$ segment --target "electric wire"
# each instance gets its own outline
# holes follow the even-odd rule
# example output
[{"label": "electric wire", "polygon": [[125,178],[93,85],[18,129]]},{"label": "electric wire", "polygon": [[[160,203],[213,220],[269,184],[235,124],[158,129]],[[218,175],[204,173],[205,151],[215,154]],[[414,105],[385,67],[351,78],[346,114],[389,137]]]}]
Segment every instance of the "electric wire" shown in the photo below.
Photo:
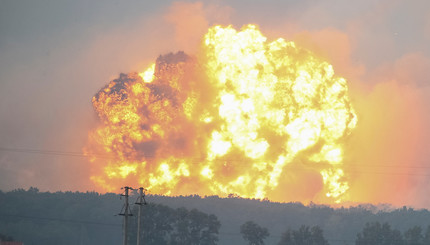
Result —
[{"label": "electric wire", "polygon": [[64,219],[48,217],[43,217],[31,216],[23,215],[5,214],[0,214],[0,217],[9,217],[27,219],[43,220],[48,221],[56,221],[70,223],[86,224],[90,225],[94,225],[113,226],[122,226],[122,224],[114,223],[106,223],[94,221],[79,220],[69,219]]},{"label": "electric wire", "polygon": [[[418,170],[426,170],[430,169],[430,164],[427,164],[427,166],[419,165],[410,165],[404,166],[400,165],[378,164],[359,164],[351,162],[347,165],[342,165],[342,170],[351,174],[365,174],[388,175],[398,175],[409,176],[426,177],[430,177],[430,175],[422,172],[417,173],[415,172],[396,172],[378,171],[376,170],[388,169],[396,171],[401,171],[413,169]],[[25,153],[32,154],[50,155],[72,157],[82,157],[86,158],[93,157],[104,159],[109,159],[113,160],[118,159],[111,155],[100,153],[86,153],[73,151],[48,150],[25,148],[16,148],[0,147],[0,151],[5,152]],[[187,161],[190,161],[194,163],[199,163],[205,160],[205,158],[199,157],[187,157]],[[150,159],[156,157],[152,154],[146,154],[142,152],[138,152],[135,154],[139,157],[146,158]],[[228,160],[217,160],[219,161],[223,161],[235,163],[247,161],[243,159],[233,159],[229,158]],[[294,170],[304,170],[304,168],[296,167],[293,163],[292,165],[287,165],[286,168]],[[365,168],[363,169],[356,169],[358,168]]]},{"label": "electric wire", "polygon": [[[0,217],[9,217],[27,219],[36,220],[55,221],[67,223],[83,224],[92,225],[109,226],[122,227],[122,224],[116,223],[106,223],[94,221],[88,221],[80,220],[68,219],[52,218],[32,216],[21,215],[3,214],[0,213]],[[330,238],[326,238],[324,239],[330,242],[347,242],[352,244],[355,243],[355,240],[348,239]],[[219,235],[230,236],[242,236],[242,234],[233,232],[218,232]],[[270,237],[279,238],[283,237],[281,236],[283,235],[275,234],[270,234]]]},{"label": "electric wire", "polygon": [[[68,223],[81,224],[93,225],[108,226],[122,227],[122,224],[116,223],[106,223],[94,221],[87,221],[81,220],[67,219],[55,218],[51,217],[49,218],[45,217],[29,216],[25,215],[3,214],[0,213],[0,217],[9,217],[26,219],[33,220],[55,221],[60,222]],[[229,232],[218,232],[219,235],[232,236],[241,236],[243,235],[239,233]],[[355,241],[347,239],[328,239],[326,238],[327,241],[346,242],[355,242]],[[283,236],[281,235],[271,234],[270,237],[280,238]]]}]

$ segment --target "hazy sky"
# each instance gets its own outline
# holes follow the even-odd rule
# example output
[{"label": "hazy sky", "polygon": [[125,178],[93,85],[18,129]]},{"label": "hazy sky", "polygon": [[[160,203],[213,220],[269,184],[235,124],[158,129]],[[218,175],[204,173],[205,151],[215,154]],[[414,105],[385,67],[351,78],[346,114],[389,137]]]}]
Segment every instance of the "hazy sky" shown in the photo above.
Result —
[{"label": "hazy sky", "polygon": [[[332,63],[336,73],[348,79],[352,101],[358,110],[359,126],[351,138],[349,159],[351,167],[372,166],[361,170],[372,176],[358,176],[352,186],[362,185],[364,190],[373,189],[367,193],[355,193],[354,201],[388,202],[430,208],[430,92],[430,2],[426,0],[383,0],[343,1],[339,0],[271,1],[208,1],[204,2],[184,1],[64,1],[50,0],[24,1],[0,0],[0,190],[7,190],[36,186],[43,190],[91,190],[93,186],[89,179],[88,162],[83,156],[71,156],[73,152],[80,153],[86,144],[88,132],[97,122],[91,103],[92,96],[103,86],[121,72],[140,71],[160,54],[182,50],[188,53],[196,52],[201,37],[209,27],[215,24],[232,25],[237,28],[249,23],[258,24],[262,32],[270,38],[284,37],[312,50]],[[29,153],[29,150],[42,150],[44,154]],[[400,194],[386,195],[397,190]],[[14,150],[25,149],[23,153]]]}]

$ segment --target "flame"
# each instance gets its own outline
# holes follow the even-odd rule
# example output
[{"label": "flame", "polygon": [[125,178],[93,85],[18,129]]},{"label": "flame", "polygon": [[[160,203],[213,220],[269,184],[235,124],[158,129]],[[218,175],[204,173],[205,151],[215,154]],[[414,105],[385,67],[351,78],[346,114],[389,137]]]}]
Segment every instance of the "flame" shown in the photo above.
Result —
[{"label": "flame", "polygon": [[[143,80],[146,83],[151,83],[153,81],[154,77],[155,67],[155,63],[152,63],[149,67],[148,69],[141,73],[139,73],[139,75]],[[137,84],[133,85],[136,86],[136,89],[140,89],[141,88],[141,84]],[[139,93],[139,91],[138,91],[134,93]]]},{"label": "flame", "polygon": [[[93,105],[101,121],[101,125],[89,133],[89,142],[85,151],[94,163],[95,171],[92,180],[104,190],[112,191],[125,184],[143,185],[153,193],[169,195],[189,194],[216,195],[234,194],[250,198],[266,198],[282,201],[282,192],[288,192],[283,183],[289,179],[284,176],[294,175],[294,166],[301,166],[309,171],[318,172],[323,186],[309,198],[339,202],[347,196],[349,185],[343,169],[344,153],[343,146],[347,137],[356,126],[357,118],[348,96],[347,80],[335,75],[333,67],[310,52],[280,38],[271,42],[253,25],[248,25],[238,31],[231,27],[216,26],[209,29],[203,40],[201,52],[197,57],[190,57],[182,52],[161,56],[144,72],[137,74],[121,74],[119,78],[112,81],[93,98]],[[105,158],[95,157],[93,152],[104,152]]]}]

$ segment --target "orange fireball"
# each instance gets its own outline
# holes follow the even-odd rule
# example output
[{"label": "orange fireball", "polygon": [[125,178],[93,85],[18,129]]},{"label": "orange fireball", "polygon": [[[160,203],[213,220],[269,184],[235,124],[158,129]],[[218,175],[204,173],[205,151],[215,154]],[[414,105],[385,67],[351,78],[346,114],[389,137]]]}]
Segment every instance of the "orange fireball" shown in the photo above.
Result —
[{"label": "orange fireball", "polygon": [[[348,179],[343,170],[343,146],[348,135],[356,126],[357,118],[348,96],[347,80],[335,75],[333,67],[310,52],[282,39],[268,41],[255,25],[248,25],[238,31],[231,27],[216,26],[209,29],[204,38],[201,51],[196,57],[190,57],[182,52],[161,56],[144,72],[137,74],[122,74],[97,93],[93,100],[94,107],[100,119],[100,126],[89,134],[89,142],[85,152],[93,163],[94,174],[92,180],[105,190],[112,191],[124,185],[144,186],[153,193],[169,195],[192,194],[225,196],[232,193],[245,197],[285,201],[293,183],[303,176],[310,176],[320,183],[320,187],[305,196],[310,200],[341,202],[349,190]],[[308,181],[307,186],[316,184]]]}]

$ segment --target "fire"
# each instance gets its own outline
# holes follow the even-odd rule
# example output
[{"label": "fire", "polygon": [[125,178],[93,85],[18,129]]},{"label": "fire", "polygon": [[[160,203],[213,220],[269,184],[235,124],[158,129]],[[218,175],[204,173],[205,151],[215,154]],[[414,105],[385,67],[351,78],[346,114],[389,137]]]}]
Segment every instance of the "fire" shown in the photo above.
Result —
[{"label": "fire", "polygon": [[[85,151],[94,163],[95,171],[92,180],[105,190],[117,190],[121,185],[134,183],[146,187],[153,193],[171,195],[187,194],[220,195],[236,194],[242,197],[280,199],[277,193],[288,192],[283,186],[284,176],[294,170],[290,165],[304,165],[308,170],[318,172],[323,186],[315,195],[321,200],[343,201],[349,189],[347,178],[343,169],[343,146],[348,135],[356,125],[357,118],[348,96],[347,80],[335,75],[333,67],[310,52],[282,39],[269,42],[255,25],[248,25],[238,31],[231,27],[216,26],[209,29],[204,38],[201,51],[195,58],[180,52],[159,57],[144,73],[122,75],[97,93],[93,100],[93,105],[101,121],[100,127],[89,133],[89,143]],[[95,155],[94,152],[103,152],[104,157]]]}]

